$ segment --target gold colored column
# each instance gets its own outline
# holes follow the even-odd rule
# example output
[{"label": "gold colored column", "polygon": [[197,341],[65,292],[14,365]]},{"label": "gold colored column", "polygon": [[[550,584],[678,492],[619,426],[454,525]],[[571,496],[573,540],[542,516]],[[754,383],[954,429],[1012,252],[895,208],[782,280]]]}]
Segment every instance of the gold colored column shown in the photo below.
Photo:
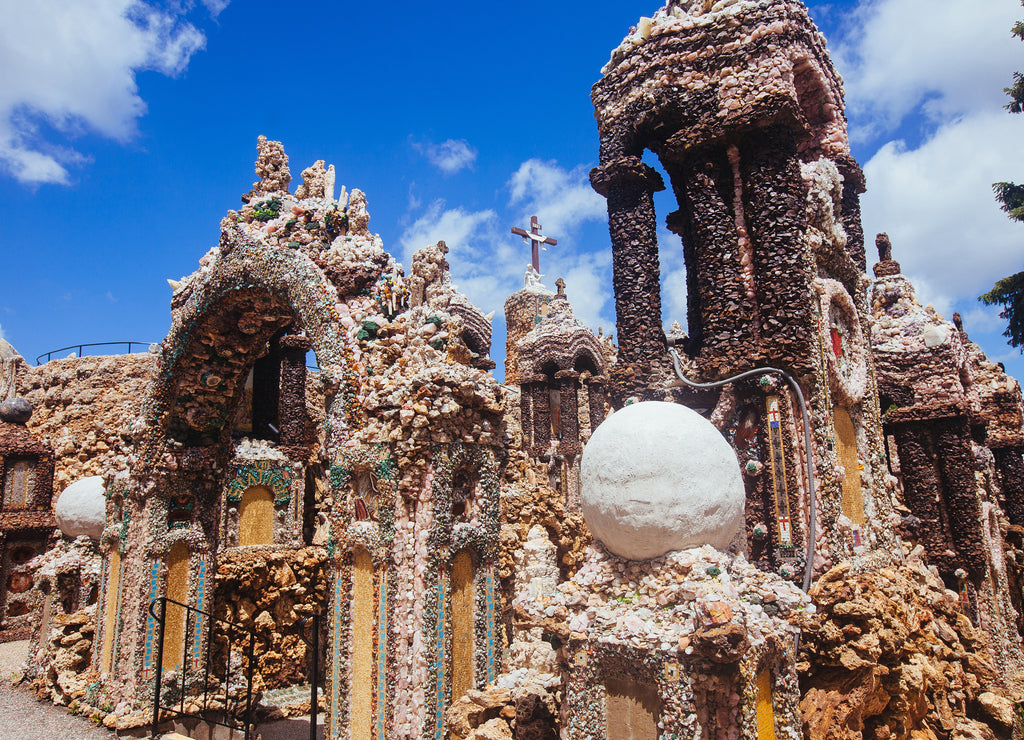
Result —
[{"label": "gold colored column", "polygon": [[369,553],[361,548],[354,553],[352,600],[351,611],[353,630],[350,697],[351,703],[351,721],[350,734],[351,740],[372,740],[373,681],[374,587],[373,564]]}]

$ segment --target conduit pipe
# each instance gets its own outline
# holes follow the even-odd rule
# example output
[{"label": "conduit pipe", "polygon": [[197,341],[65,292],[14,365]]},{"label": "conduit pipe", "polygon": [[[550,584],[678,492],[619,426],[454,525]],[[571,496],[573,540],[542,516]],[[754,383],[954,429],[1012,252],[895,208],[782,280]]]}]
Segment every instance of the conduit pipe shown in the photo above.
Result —
[{"label": "conduit pipe", "polygon": [[[809,500],[808,527],[807,548],[805,558],[805,570],[803,582],[803,591],[808,592],[811,585],[813,569],[814,545],[816,537],[816,502],[814,468],[811,440],[811,429],[805,400],[799,385],[791,375],[780,369],[772,367],[762,367],[743,372],[722,380],[703,383],[690,380],[683,375],[678,354],[674,345],[676,340],[670,338],[666,338],[675,373],[681,384],[697,389],[713,389],[748,378],[768,374],[774,374],[783,377],[796,396],[800,408],[804,434],[805,454],[805,466],[809,488],[808,495]],[[669,387],[678,386],[673,383]]]}]

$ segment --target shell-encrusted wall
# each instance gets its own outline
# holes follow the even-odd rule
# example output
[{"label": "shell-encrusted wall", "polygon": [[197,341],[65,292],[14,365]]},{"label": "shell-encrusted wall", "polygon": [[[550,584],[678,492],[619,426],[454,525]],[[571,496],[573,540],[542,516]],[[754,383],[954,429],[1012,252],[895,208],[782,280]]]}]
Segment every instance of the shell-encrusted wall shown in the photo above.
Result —
[{"label": "shell-encrusted wall", "polygon": [[[303,172],[303,183],[292,195],[287,159],[280,144],[260,138],[257,169],[261,179],[221,224],[221,239],[190,276],[172,282],[172,327],[161,348],[154,378],[131,430],[137,442],[126,474],[108,477],[107,525],[100,543],[106,558],[93,664],[102,677],[105,702],[117,707],[112,723],[126,727],[143,721],[155,677],[157,624],[149,611],[150,601],[164,595],[258,631],[270,647],[258,660],[259,684],[273,687],[305,677],[296,626],[318,593],[327,627],[328,737],[373,730],[376,737],[438,736],[450,697],[493,679],[501,660],[497,563],[499,516],[498,491],[505,439],[502,390],[489,374],[490,321],[451,284],[443,241],[415,253],[409,278],[369,231],[365,197],[357,190],[334,197],[334,170],[318,162]],[[168,606],[169,660],[187,687],[196,686],[208,656],[205,634],[178,634],[189,622],[175,606]],[[242,576],[246,568],[273,571],[260,590]],[[316,369],[306,372],[308,351],[315,355]],[[300,583],[297,574],[306,574],[318,583]]]}]

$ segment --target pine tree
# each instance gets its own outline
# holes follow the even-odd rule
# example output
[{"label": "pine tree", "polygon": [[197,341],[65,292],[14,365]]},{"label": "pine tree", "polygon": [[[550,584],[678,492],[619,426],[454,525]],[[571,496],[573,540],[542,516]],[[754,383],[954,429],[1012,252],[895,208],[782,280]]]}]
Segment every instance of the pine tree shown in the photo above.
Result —
[{"label": "pine tree", "polygon": [[[1024,271],[997,281],[991,290],[978,297],[985,305],[999,305],[1003,307],[999,317],[1008,321],[1008,326],[1004,334],[1009,340],[1009,344],[1014,347],[1021,347],[1024,354]],[[1009,182],[1000,182],[993,185],[996,198],[1002,209],[1013,220],[1024,222],[1024,186]],[[1018,71],[1013,74],[1012,86],[1004,89],[1011,101],[1004,106],[1011,114],[1020,114],[1024,108],[1024,74]],[[1018,21],[1011,30],[1011,34],[1024,41],[1024,21]],[[1023,7],[1024,0],[1020,0]]]}]

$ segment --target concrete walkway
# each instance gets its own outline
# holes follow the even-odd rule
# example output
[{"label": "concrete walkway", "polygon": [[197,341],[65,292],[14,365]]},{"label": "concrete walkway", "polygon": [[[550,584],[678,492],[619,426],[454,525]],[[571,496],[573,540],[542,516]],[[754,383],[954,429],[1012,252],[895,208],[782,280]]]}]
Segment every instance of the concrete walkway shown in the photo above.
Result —
[{"label": "concrete walkway", "polygon": [[116,736],[104,727],[96,725],[85,718],[68,713],[65,708],[55,706],[47,701],[38,701],[27,685],[12,686],[11,678],[19,673],[28,651],[28,641],[0,643],[0,740],[115,740]]},{"label": "concrete walkway", "polygon": [[[20,674],[28,649],[28,641],[0,643],[0,740],[117,740],[117,736],[111,731],[84,718],[67,712],[66,708],[58,707],[47,701],[38,701],[27,684],[12,685],[12,677]],[[258,726],[257,733],[264,740],[308,740],[309,726],[308,717],[281,720]],[[323,739],[323,727],[318,726],[318,738]],[[241,738],[241,733],[236,733],[234,737]],[[227,735],[231,733],[215,733]]]}]

